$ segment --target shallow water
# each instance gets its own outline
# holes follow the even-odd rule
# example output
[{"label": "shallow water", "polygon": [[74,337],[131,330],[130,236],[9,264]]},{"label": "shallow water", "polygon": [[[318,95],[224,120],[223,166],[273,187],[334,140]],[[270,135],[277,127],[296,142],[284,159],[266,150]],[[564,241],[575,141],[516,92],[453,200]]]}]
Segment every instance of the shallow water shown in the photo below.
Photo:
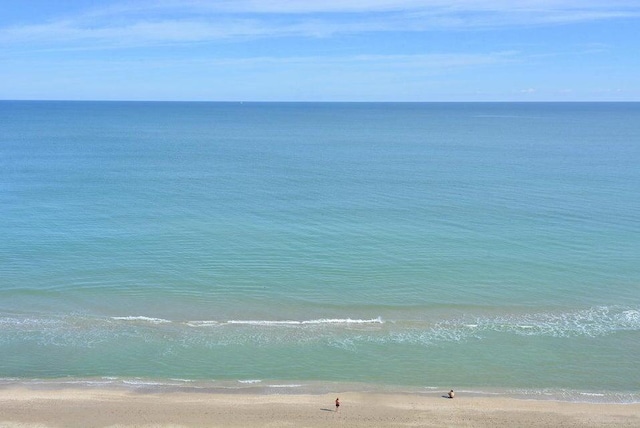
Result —
[{"label": "shallow water", "polygon": [[0,259],[0,377],[7,379],[112,379],[167,383],[171,378],[194,382],[271,381],[275,384],[338,382],[422,388],[461,385],[476,390],[525,391],[538,395],[637,393],[640,344],[640,103],[529,104],[393,104],[0,102],[0,205],[2,209]]}]

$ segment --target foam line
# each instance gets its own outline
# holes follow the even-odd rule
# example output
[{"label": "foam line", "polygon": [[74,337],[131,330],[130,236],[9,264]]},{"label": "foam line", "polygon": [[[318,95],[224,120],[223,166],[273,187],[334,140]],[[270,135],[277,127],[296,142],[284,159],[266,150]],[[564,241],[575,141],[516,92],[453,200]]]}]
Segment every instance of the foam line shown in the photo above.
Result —
[{"label": "foam line", "polygon": [[343,319],[322,319],[298,321],[292,320],[279,320],[274,321],[266,320],[230,320],[225,323],[228,324],[248,325],[261,326],[271,326],[304,325],[340,324],[380,324],[384,323],[380,317],[373,319],[353,319],[349,318]]},{"label": "foam line", "polygon": [[155,318],[143,316],[127,316],[125,317],[112,317],[110,318],[114,320],[127,321],[140,321],[149,322],[154,324],[171,323],[171,321],[169,320],[164,319],[160,318]]}]

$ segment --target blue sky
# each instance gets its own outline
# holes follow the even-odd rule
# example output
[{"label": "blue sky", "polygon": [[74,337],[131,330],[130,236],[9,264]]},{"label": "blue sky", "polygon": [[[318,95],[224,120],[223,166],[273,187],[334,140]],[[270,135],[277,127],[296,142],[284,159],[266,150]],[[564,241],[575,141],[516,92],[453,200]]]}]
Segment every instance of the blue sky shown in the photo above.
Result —
[{"label": "blue sky", "polygon": [[263,101],[640,101],[640,0],[175,0],[140,0],[112,1],[84,0],[0,0],[0,99]]}]

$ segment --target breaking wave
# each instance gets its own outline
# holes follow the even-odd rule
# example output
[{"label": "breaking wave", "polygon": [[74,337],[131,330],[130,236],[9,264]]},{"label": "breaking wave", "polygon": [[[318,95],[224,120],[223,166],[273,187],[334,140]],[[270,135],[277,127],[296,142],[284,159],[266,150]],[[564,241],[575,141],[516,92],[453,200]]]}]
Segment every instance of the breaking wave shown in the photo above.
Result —
[{"label": "breaking wave", "polygon": [[493,316],[467,316],[435,322],[420,320],[384,320],[380,317],[370,318],[324,318],[305,320],[218,320],[184,321],[138,315],[97,318],[84,315],[71,315],[54,318],[20,317],[0,317],[0,343],[30,341],[43,345],[92,347],[107,342],[134,337],[149,342],[168,342],[185,346],[222,346],[234,344],[305,343],[324,342],[331,346],[351,348],[360,343],[404,343],[427,346],[442,342],[458,342],[473,338],[480,339],[488,335],[507,334],[522,336],[567,337],[598,337],[624,331],[640,331],[640,310],[636,308],[624,308],[603,306],[568,312],[538,312],[521,314],[504,314]]}]

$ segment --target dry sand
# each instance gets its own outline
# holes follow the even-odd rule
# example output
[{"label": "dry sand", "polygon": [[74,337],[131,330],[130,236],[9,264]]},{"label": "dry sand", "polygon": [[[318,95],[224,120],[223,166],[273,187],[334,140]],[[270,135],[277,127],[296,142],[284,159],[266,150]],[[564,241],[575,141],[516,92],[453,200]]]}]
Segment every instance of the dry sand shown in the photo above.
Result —
[{"label": "dry sand", "polygon": [[[0,390],[0,427],[244,427],[480,427],[640,427],[640,404],[595,404],[458,396],[454,399],[447,399],[438,394],[428,395],[357,393],[344,392],[332,395],[261,395],[206,393],[144,393],[128,391],[87,389],[37,390],[12,387]],[[335,411],[334,401],[338,395],[342,404],[339,411]]]}]

